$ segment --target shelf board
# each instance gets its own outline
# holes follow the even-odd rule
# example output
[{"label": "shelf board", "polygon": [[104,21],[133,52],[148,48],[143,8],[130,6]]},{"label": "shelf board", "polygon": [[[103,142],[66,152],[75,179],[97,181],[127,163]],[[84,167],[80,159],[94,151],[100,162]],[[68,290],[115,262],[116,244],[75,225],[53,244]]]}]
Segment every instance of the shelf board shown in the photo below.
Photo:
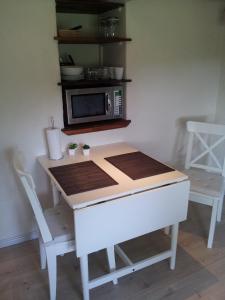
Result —
[{"label": "shelf board", "polygon": [[57,84],[60,86],[65,87],[86,87],[103,86],[114,86],[122,84],[120,83],[125,83],[133,81],[130,79],[123,79],[121,80],[85,80],[69,81],[63,80]]},{"label": "shelf board", "polygon": [[121,37],[108,38],[100,37],[92,37],[76,36],[72,37],[64,36],[66,37],[59,36],[54,37],[54,39],[58,41],[59,44],[106,44],[113,43],[128,42],[133,40],[131,38]]},{"label": "shelf board", "polygon": [[123,3],[112,2],[108,2],[101,0],[56,0],[56,12],[59,13],[69,13],[90,14],[99,14],[115,9],[125,6],[124,5]]},{"label": "shelf board", "polygon": [[110,120],[95,122],[86,123],[74,125],[70,127],[63,128],[62,131],[64,134],[68,135],[72,135],[88,133],[100,131],[110,130],[115,129],[127,127],[130,123],[132,121],[128,120],[122,119],[119,119],[115,120]]}]

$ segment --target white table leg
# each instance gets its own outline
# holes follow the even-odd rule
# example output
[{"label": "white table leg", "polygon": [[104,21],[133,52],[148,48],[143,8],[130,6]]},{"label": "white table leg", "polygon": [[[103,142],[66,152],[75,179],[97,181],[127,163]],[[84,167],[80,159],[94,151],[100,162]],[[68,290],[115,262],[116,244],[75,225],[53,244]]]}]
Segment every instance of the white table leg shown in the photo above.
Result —
[{"label": "white table leg", "polygon": [[[116,269],[115,254],[114,246],[110,247],[107,248],[107,253],[109,268],[110,272],[114,271]],[[113,279],[113,283],[116,284],[118,283],[118,280],[117,279]]]},{"label": "white table leg", "polygon": [[53,199],[53,203],[54,207],[59,203],[60,199],[60,194],[55,185],[53,181],[51,181],[52,191]]},{"label": "white table leg", "polygon": [[88,255],[83,255],[85,256],[80,257],[80,261],[81,277],[82,281],[83,295],[83,300],[89,300],[89,288],[88,284],[89,280],[88,263]]},{"label": "white table leg", "polygon": [[179,223],[175,223],[177,224],[172,225],[171,238],[171,247],[172,255],[170,261],[170,266],[171,270],[174,270],[175,269],[176,257],[177,244],[178,236]]}]

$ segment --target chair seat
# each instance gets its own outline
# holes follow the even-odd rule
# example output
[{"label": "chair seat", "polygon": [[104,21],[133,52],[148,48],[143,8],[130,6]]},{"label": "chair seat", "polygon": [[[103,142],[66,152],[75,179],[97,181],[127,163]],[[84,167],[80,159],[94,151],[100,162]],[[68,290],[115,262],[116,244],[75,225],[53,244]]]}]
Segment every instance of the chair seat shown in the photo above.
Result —
[{"label": "chair seat", "polygon": [[223,176],[216,174],[209,173],[206,171],[201,170],[192,168],[193,169],[186,169],[182,171],[185,174],[189,177],[191,184],[191,192],[195,192],[203,194],[215,198],[219,198],[223,192],[224,190],[224,180]]},{"label": "chair seat", "polygon": [[48,209],[44,211],[45,218],[48,225],[54,241],[57,242],[63,242],[67,241],[74,240],[74,226],[73,213],[72,209],[67,206],[63,205],[58,205],[57,207]]}]

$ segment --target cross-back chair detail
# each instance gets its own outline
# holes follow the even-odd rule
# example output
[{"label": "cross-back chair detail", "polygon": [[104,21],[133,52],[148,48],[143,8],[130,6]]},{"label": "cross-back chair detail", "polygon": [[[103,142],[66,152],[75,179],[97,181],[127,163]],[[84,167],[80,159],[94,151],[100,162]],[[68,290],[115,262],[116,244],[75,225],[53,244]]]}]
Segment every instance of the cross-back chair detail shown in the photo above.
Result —
[{"label": "cross-back chair detail", "polygon": [[[224,177],[225,173],[225,156],[221,164],[216,154],[212,151],[222,144],[225,140],[225,126],[216,124],[206,123],[195,122],[189,121],[187,124],[187,129],[190,134],[188,143],[187,154],[185,164],[185,168],[188,169],[191,167],[199,168],[205,170],[214,172],[222,174]],[[192,159],[192,154],[194,139],[198,141],[203,148],[203,150],[196,156]],[[196,163],[205,156],[205,159],[208,154],[208,159],[206,159],[207,163],[210,157],[212,163],[213,161],[215,165],[217,167],[209,166],[208,164]],[[208,139],[205,141],[201,134],[208,134]],[[217,137],[216,141],[211,141],[210,136]]]}]

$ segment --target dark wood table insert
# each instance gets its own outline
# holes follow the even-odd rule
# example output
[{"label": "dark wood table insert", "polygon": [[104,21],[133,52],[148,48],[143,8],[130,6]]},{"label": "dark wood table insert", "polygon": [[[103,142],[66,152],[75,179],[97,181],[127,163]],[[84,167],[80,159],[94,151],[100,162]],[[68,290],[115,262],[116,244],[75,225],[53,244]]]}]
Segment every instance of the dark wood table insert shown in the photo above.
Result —
[{"label": "dark wood table insert", "polygon": [[175,170],[171,168],[146,155],[141,152],[131,152],[133,153],[129,153],[110,157],[105,158],[105,159],[132,179],[134,180],[157,175],[165,173],[174,171]]},{"label": "dark wood table insert", "polygon": [[62,188],[68,196],[74,194],[85,192],[102,188],[110,186],[117,185],[118,183],[92,161],[83,162],[66,165],[61,166],[57,167],[49,168],[50,171],[56,179]]}]

